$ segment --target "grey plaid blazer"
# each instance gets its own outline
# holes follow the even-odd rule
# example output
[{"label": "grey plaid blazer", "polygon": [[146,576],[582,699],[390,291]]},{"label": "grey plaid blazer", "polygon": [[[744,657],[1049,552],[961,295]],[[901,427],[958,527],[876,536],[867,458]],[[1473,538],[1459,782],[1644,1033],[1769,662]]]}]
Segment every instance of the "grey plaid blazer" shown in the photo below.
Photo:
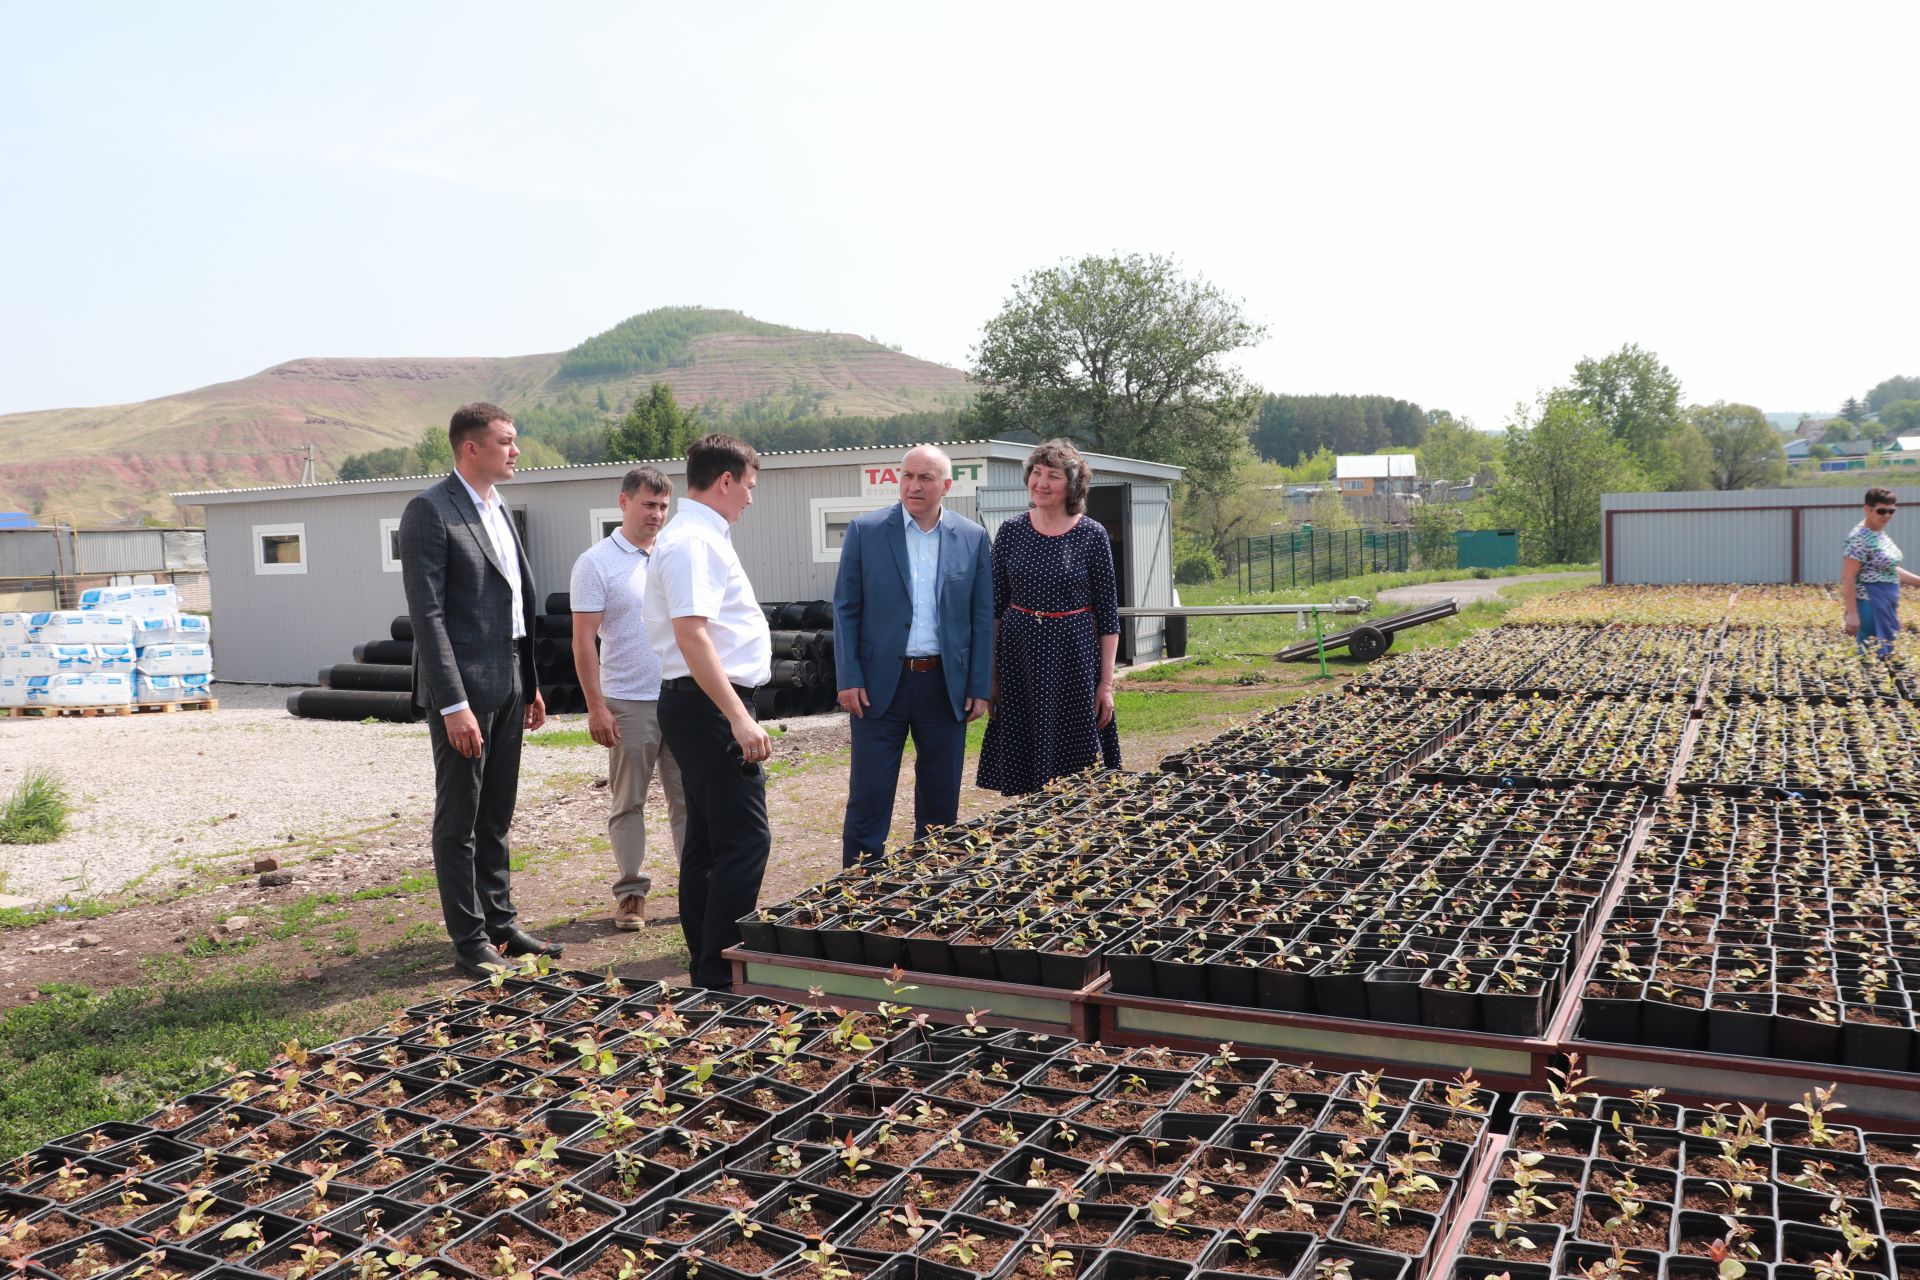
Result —
[{"label": "grey plaid blazer", "polygon": [[459,478],[451,474],[412,499],[401,518],[400,545],[404,587],[413,633],[413,701],[430,712],[465,701],[480,718],[504,705],[512,693],[515,664],[519,664],[521,694],[530,701],[536,687],[531,640],[536,601],[533,577],[525,551],[514,531],[528,641],[516,647],[512,637],[512,590],[478,513]]}]

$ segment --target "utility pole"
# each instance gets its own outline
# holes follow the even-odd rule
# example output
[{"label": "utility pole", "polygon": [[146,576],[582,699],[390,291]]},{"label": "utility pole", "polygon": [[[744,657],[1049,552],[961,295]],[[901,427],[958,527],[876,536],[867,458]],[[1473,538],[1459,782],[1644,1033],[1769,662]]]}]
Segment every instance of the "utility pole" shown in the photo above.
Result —
[{"label": "utility pole", "polygon": [[316,483],[315,468],[315,456],[314,447],[310,441],[305,445],[303,466],[300,482],[303,486]]}]

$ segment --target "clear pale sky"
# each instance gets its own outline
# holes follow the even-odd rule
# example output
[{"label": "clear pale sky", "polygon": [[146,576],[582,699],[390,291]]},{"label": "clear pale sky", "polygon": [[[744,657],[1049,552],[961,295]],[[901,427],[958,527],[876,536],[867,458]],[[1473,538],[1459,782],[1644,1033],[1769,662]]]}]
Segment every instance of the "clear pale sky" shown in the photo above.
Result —
[{"label": "clear pale sky", "polygon": [[1239,297],[1271,335],[1240,364],[1271,391],[1389,393],[1500,426],[1514,402],[1566,379],[1575,361],[1635,341],[1660,353],[1695,400],[1826,411],[1892,373],[1920,373],[1913,311],[1916,94],[1907,67],[1920,35],[1920,5],[1624,4],[889,4],[61,3],[10,3],[0,31],[0,412],[142,399],[236,377],[300,356],[508,355],[560,350],[643,309],[676,303],[729,307],[787,325],[858,332],[963,368],[981,327],[1024,272],[1088,252],[1165,252]]}]

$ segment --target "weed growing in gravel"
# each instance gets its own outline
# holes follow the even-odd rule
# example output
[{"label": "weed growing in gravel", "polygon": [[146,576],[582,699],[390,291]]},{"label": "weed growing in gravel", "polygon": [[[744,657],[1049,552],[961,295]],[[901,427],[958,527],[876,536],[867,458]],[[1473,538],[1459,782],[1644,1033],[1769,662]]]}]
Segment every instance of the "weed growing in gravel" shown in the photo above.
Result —
[{"label": "weed growing in gravel", "polygon": [[38,768],[28,770],[0,810],[0,844],[34,844],[51,842],[65,833],[69,811],[69,801],[63,784],[51,772]]}]

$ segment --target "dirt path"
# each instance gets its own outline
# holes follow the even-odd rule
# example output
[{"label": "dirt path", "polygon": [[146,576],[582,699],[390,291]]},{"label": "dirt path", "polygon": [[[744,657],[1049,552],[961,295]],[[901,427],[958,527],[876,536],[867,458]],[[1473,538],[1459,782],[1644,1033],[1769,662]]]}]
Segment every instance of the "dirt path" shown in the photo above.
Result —
[{"label": "dirt path", "polygon": [[[311,983],[316,1007],[387,995],[403,997],[456,980],[434,890],[426,813],[414,812],[375,831],[318,841],[311,855],[284,868],[291,882],[262,887],[247,860],[220,868],[228,882],[205,884],[165,901],[134,904],[94,919],[60,919],[8,933],[0,957],[0,1010],[33,998],[42,984],[75,983],[98,989],[271,966],[288,979]],[[685,977],[685,954],[675,911],[676,876],[670,865],[664,800],[656,787],[651,803],[649,928],[622,934],[609,924],[611,865],[604,824],[604,778],[559,779],[524,790],[513,832],[516,896],[525,920],[541,934],[567,943],[566,965],[595,971],[617,964],[652,977]],[[838,716],[792,721],[776,745],[768,796],[775,846],[760,900],[776,902],[839,870],[839,826],[846,798],[848,734]],[[1148,767],[1167,752],[1206,738],[1279,694],[1270,686],[1207,689],[1219,705],[1205,720],[1169,733],[1123,733],[1123,753],[1132,768]],[[1004,797],[972,787],[971,759],[960,806],[963,817],[1000,807]],[[910,826],[911,780],[905,777],[896,804],[896,839]],[[584,753],[604,771],[604,755]]]},{"label": "dirt path", "polygon": [[1400,611],[1453,597],[1463,605],[1497,598],[1502,588],[1513,584],[1561,580],[1593,575],[1591,570],[1432,582],[1382,590],[1376,596],[1377,606],[1395,606]]}]

